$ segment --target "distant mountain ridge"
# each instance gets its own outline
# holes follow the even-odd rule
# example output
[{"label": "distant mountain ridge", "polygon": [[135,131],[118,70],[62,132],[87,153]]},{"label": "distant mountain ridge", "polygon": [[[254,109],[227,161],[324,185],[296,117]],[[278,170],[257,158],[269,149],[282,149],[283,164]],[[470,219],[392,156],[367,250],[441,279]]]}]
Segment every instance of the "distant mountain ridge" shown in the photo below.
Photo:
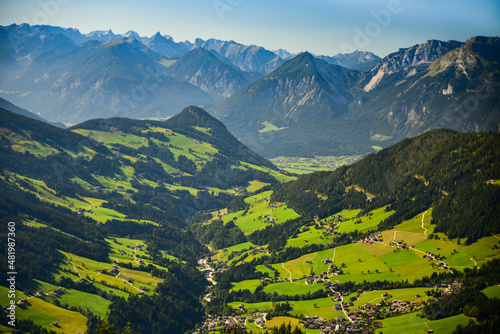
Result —
[{"label": "distant mountain ridge", "polygon": [[379,61],[380,63],[381,58],[370,52],[356,51],[346,54],[338,54],[332,57],[328,56],[316,56],[317,58],[325,60],[329,63],[335,65],[339,65],[349,69],[354,69],[360,71],[364,71],[369,69],[375,66]]},{"label": "distant mountain ridge", "polygon": [[[124,116],[140,118],[153,116],[163,118],[173,115],[191,104],[202,105],[213,103],[213,99],[198,88],[188,83],[182,83],[166,75],[164,66],[159,65],[160,56],[145,47],[136,40],[130,42],[116,39],[107,42],[87,41],[69,53],[56,56],[48,55],[40,57],[10,80],[4,89],[17,93],[9,94],[9,99],[16,104],[38,112],[43,118],[74,124],[90,118],[113,116]],[[22,92],[30,91],[30,99],[26,98]],[[61,113],[60,110],[72,110],[72,113]]]},{"label": "distant mountain ridge", "polygon": [[180,81],[188,82],[200,88],[211,96],[214,100],[219,101],[232,95],[243,87],[261,77],[258,73],[244,72],[224,59],[219,58],[206,49],[200,48],[196,48],[186,54],[171,66],[167,70],[167,74]]},{"label": "distant mountain ridge", "polygon": [[262,47],[253,45],[249,46],[244,45],[231,41],[226,41],[211,39],[205,41],[201,39],[196,39],[193,47],[199,47],[204,48],[230,60],[233,64],[241,69],[241,70],[251,72],[258,72],[264,75],[269,73],[283,63],[283,60],[273,52],[265,49]]}]

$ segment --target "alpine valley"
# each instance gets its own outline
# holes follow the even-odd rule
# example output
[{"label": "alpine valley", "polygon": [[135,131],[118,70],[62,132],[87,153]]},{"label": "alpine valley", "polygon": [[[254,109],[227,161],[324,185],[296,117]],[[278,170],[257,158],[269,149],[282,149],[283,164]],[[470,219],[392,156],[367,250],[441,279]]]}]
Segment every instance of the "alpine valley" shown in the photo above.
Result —
[{"label": "alpine valley", "polygon": [[179,42],[159,33],[147,38],[132,31],[122,34],[102,30],[83,35],[77,29],[16,24],[0,27],[0,205],[3,245],[0,249],[5,277],[0,284],[0,333],[169,333],[273,334],[390,333],[498,333],[500,321],[500,38],[475,36],[464,42],[431,40],[382,57],[362,51],[330,56],[274,50],[214,39]]}]

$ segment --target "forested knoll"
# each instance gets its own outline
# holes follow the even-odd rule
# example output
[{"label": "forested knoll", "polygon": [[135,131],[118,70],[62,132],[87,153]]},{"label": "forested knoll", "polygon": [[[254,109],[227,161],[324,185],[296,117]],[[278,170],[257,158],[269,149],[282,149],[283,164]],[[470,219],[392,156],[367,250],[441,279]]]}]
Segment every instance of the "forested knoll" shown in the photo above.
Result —
[{"label": "forested knoll", "polygon": [[[273,199],[277,201],[285,201],[302,215],[312,218],[316,215],[323,218],[342,210],[358,208],[366,211],[386,205],[397,212],[381,224],[383,228],[389,228],[400,222],[428,209],[432,205],[436,205],[433,215],[438,231],[446,232],[451,237],[470,237],[469,242],[500,231],[500,222],[497,205],[500,188],[488,181],[500,179],[500,159],[497,150],[500,145],[500,135],[489,132],[485,133],[463,134],[448,130],[434,130],[420,136],[405,140],[376,154],[371,154],[353,165],[330,172],[315,173],[301,177],[297,180],[286,184],[281,184],[274,187]],[[478,202],[485,211],[476,210]]]}]

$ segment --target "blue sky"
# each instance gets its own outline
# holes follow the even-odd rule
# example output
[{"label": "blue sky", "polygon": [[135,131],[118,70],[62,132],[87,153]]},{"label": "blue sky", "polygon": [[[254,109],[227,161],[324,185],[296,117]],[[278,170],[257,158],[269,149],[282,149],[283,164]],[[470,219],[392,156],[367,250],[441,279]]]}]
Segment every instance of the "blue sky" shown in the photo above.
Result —
[{"label": "blue sky", "polygon": [[116,33],[123,33],[133,29],[143,36],[150,36],[159,31],[172,36],[175,41],[214,38],[236,41],[245,44],[261,45],[269,49],[283,48],[293,52],[309,51],[318,54],[332,55],[351,51],[355,49],[370,51],[382,56],[406,47],[432,39],[448,40],[453,39],[463,41],[476,35],[500,36],[500,1],[496,0],[297,0],[95,0],[0,0],[0,25],[8,25],[14,23],[46,24],[76,28],[85,33],[95,30],[112,30]]}]

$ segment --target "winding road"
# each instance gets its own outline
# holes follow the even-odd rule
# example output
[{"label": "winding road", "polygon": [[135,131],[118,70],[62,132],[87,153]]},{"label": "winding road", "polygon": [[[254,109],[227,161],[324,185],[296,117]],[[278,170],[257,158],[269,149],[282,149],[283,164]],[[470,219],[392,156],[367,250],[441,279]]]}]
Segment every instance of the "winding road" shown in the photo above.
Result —
[{"label": "winding road", "polygon": [[424,221],[425,215],[428,211],[429,210],[425,211],[423,215],[422,216],[422,224],[421,226],[424,231],[424,235],[427,235],[427,230],[424,226]]},{"label": "winding road", "polygon": [[282,263],[282,268],[288,272],[290,276],[289,279],[292,280],[292,275],[291,271],[288,270],[284,265],[284,263]]}]

